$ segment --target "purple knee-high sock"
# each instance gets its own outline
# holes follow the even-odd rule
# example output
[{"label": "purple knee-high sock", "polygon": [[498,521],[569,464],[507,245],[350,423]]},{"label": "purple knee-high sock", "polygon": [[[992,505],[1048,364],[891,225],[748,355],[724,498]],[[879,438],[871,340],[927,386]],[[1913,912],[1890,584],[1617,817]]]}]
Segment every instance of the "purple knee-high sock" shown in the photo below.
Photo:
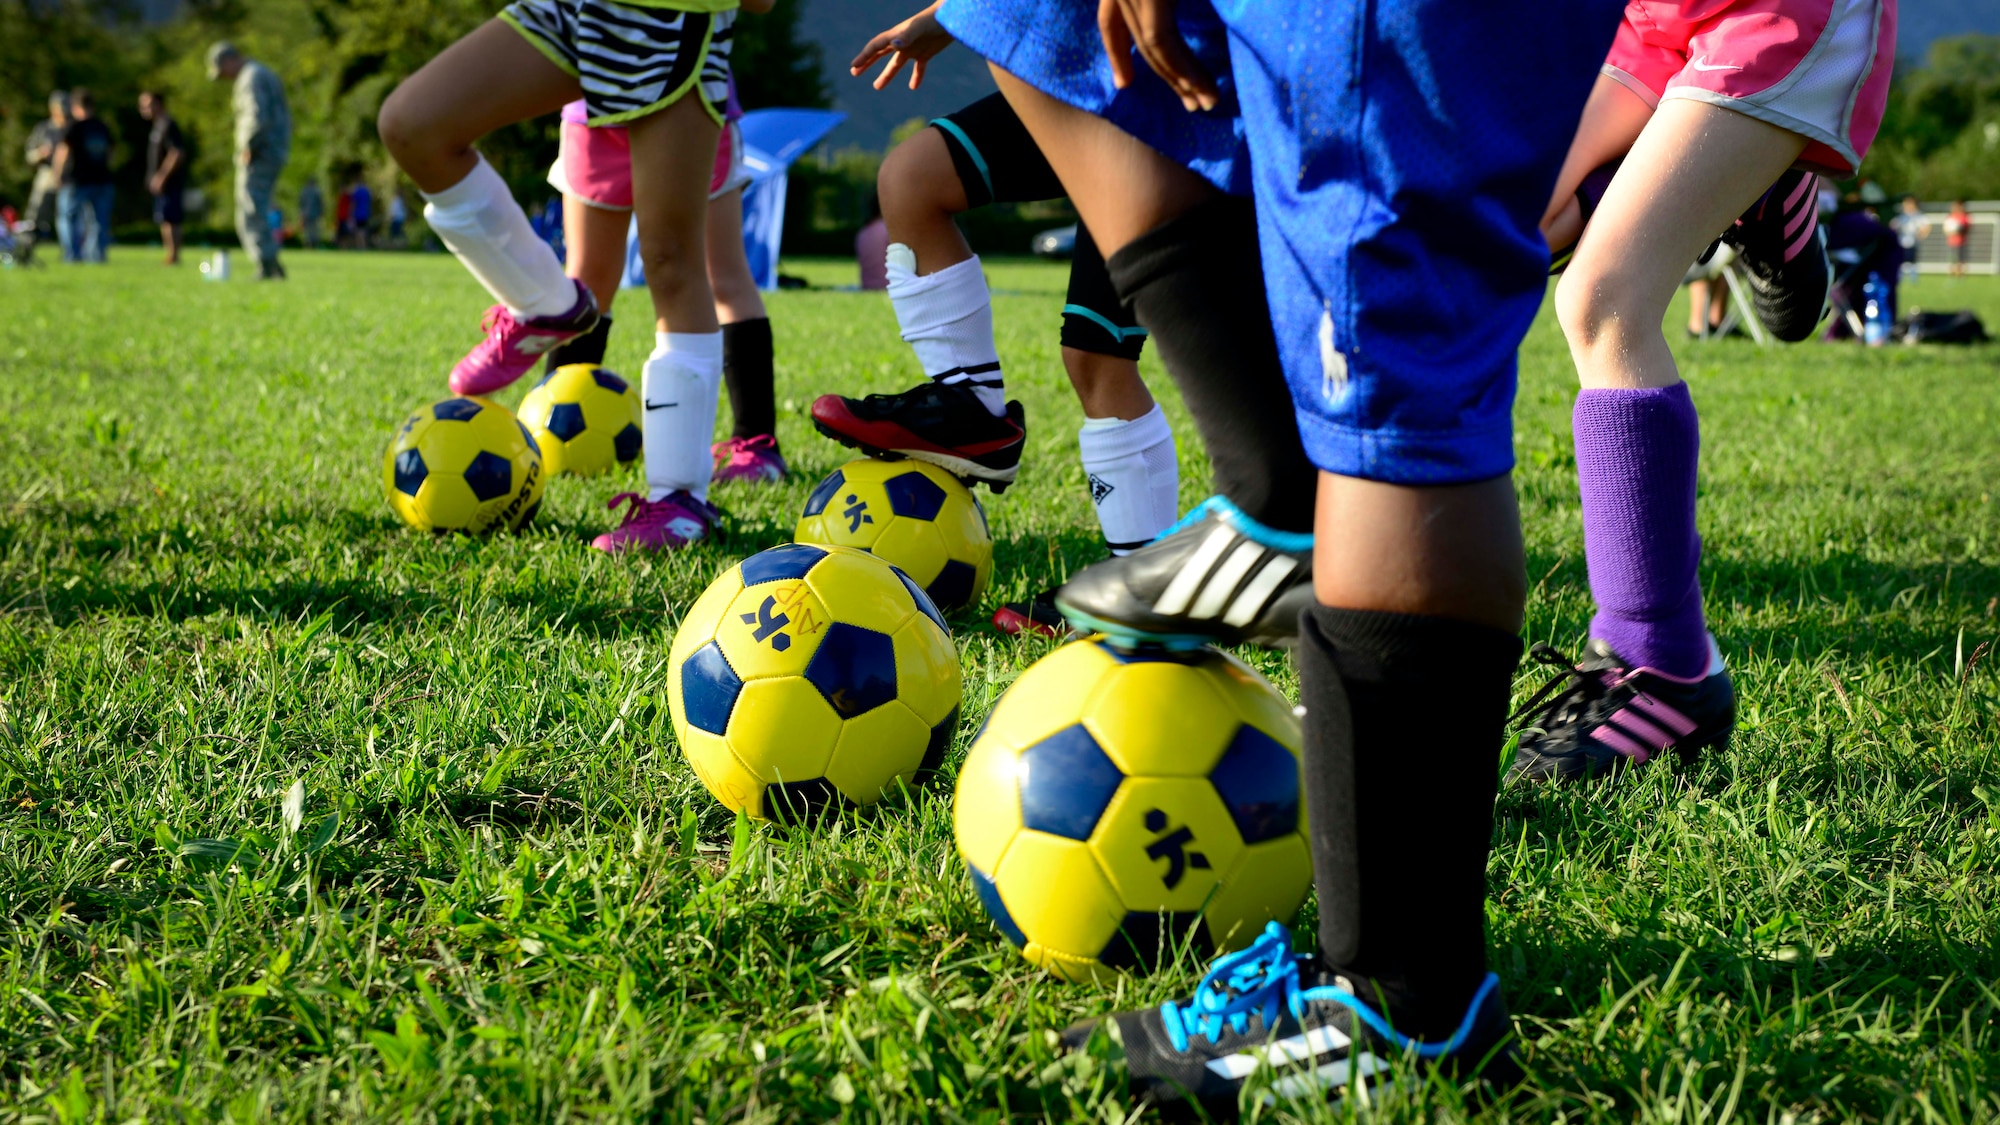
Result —
[{"label": "purple knee-high sock", "polygon": [[1590,586],[1599,608],[1590,628],[1593,636],[1605,642],[1632,666],[1650,667],[1676,677],[1697,678],[1707,670],[1709,649],[1698,576],[1700,543],[1695,524],[1696,472],[1699,444],[1699,422],[1685,382],[1661,389],[1582,389],[1574,405],[1573,424]]}]

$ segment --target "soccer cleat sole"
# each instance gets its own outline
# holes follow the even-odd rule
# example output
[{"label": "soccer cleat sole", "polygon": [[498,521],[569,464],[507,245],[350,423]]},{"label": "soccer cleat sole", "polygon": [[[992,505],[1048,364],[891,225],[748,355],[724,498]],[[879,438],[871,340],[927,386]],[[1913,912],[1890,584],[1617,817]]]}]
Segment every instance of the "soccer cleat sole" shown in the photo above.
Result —
[{"label": "soccer cleat sole", "polygon": [[1099,618],[1074,608],[1058,599],[1057,606],[1074,630],[1080,633],[1095,633],[1103,635],[1108,642],[1121,650],[1133,651],[1145,648],[1159,648],[1174,652],[1187,652],[1214,645],[1228,646],[1234,643],[1231,639],[1204,634],[1186,633],[1159,633],[1140,630],[1127,625]]},{"label": "soccer cleat sole", "polygon": [[996,495],[1005,491],[1018,477],[1018,464],[1002,469],[985,466],[969,459],[929,450],[890,448],[859,440],[815,418],[814,426],[823,435],[846,447],[856,449],[871,457],[888,460],[912,459],[934,464],[966,482],[984,484]]}]

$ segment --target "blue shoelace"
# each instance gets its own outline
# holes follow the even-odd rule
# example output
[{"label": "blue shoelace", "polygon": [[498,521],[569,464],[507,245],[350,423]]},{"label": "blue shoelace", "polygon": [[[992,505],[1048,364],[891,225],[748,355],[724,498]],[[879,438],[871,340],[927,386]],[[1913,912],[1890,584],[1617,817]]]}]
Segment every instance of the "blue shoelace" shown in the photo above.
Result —
[{"label": "blue shoelace", "polygon": [[1345,989],[1327,985],[1306,990],[1300,987],[1300,957],[1292,952],[1290,934],[1284,926],[1273,920],[1251,946],[1215,961],[1186,1006],[1168,1002],[1160,1007],[1161,1018],[1176,1051],[1188,1051],[1191,1036],[1200,1035],[1218,1043],[1226,1027],[1239,1035],[1247,1032],[1250,1015],[1259,1014],[1267,1031],[1278,1020],[1282,1008],[1303,1024],[1307,1002],[1330,1001],[1346,1007],[1367,1026],[1400,1050],[1413,1051],[1421,1058],[1432,1059],[1455,1052],[1470,1036],[1476,1015],[1499,983],[1497,974],[1487,974],[1454,1034],[1442,1041],[1426,1043],[1398,1033],[1381,1013]]},{"label": "blue shoelace", "polygon": [[1249,516],[1231,501],[1219,494],[1203,501],[1150,542],[1159,542],[1200,522],[1212,514],[1223,519],[1242,535],[1269,549],[1295,554],[1303,553],[1312,549],[1315,537],[1309,533],[1283,532],[1265,525]]}]

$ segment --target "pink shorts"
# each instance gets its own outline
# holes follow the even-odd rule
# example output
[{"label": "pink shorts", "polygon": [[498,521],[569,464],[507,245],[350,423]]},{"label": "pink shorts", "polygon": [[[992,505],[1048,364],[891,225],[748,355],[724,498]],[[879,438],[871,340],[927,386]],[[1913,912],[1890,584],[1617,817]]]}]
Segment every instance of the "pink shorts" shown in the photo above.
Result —
[{"label": "pink shorts", "polygon": [[1811,171],[1845,177],[1854,173],[1878,131],[1886,102],[1895,50],[1896,0],[1630,0],[1603,70],[1654,106],[1668,98],[1690,98],[1731,109],[1795,133],[1808,140],[1797,165]]},{"label": "pink shorts", "polygon": [[[565,119],[562,123],[559,155],[546,180],[564,195],[575,195],[591,205],[607,210],[630,211],[633,205],[629,138],[625,127],[592,127]],[[749,183],[749,173],[744,164],[740,131],[733,120],[721,129],[710,187],[711,200]]]}]

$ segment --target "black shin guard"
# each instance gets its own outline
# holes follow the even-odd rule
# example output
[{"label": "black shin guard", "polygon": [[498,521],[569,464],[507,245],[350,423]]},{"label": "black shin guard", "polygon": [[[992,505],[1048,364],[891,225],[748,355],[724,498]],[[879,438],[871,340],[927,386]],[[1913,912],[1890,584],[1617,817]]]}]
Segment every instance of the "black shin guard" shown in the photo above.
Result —
[{"label": "black shin guard", "polygon": [[612,323],[612,317],[603,314],[589,332],[579,335],[547,352],[545,372],[552,373],[561,367],[576,364],[601,365],[608,346],[608,338]]},{"label": "black shin guard", "polygon": [[1216,490],[1263,524],[1292,533],[1312,530],[1317,473],[1304,452],[1289,391],[1279,359],[1266,298],[1254,212],[1248,200],[1226,198],[1203,205],[1144,234],[1108,258],[1107,267],[1121,299],[1130,304],[1156,344],[1197,425],[1213,467]]},{"label": "black shin guard", "polygon": [[[1492,628],[1448,619],[1335,609],[1317,604],[1302,613],[1296,659],[1304,707],[1305,772],[1323,961],[1386,1004],[1400,1031],[1426,1039],[1446,1037],[1456,1028],[1486,971],[1484,921],[1485,871],[1511,678],[1523,647],[1518,637]],[[1439,694],[1446,683],[1453,698],[1441,708]]]},{"label": "black shin guard", "polygon": [[733,436],[741,438],[775,433],[774,350],[770,320],[760,317],[723,325],[723,374],[731,405],[733,420]]}]

